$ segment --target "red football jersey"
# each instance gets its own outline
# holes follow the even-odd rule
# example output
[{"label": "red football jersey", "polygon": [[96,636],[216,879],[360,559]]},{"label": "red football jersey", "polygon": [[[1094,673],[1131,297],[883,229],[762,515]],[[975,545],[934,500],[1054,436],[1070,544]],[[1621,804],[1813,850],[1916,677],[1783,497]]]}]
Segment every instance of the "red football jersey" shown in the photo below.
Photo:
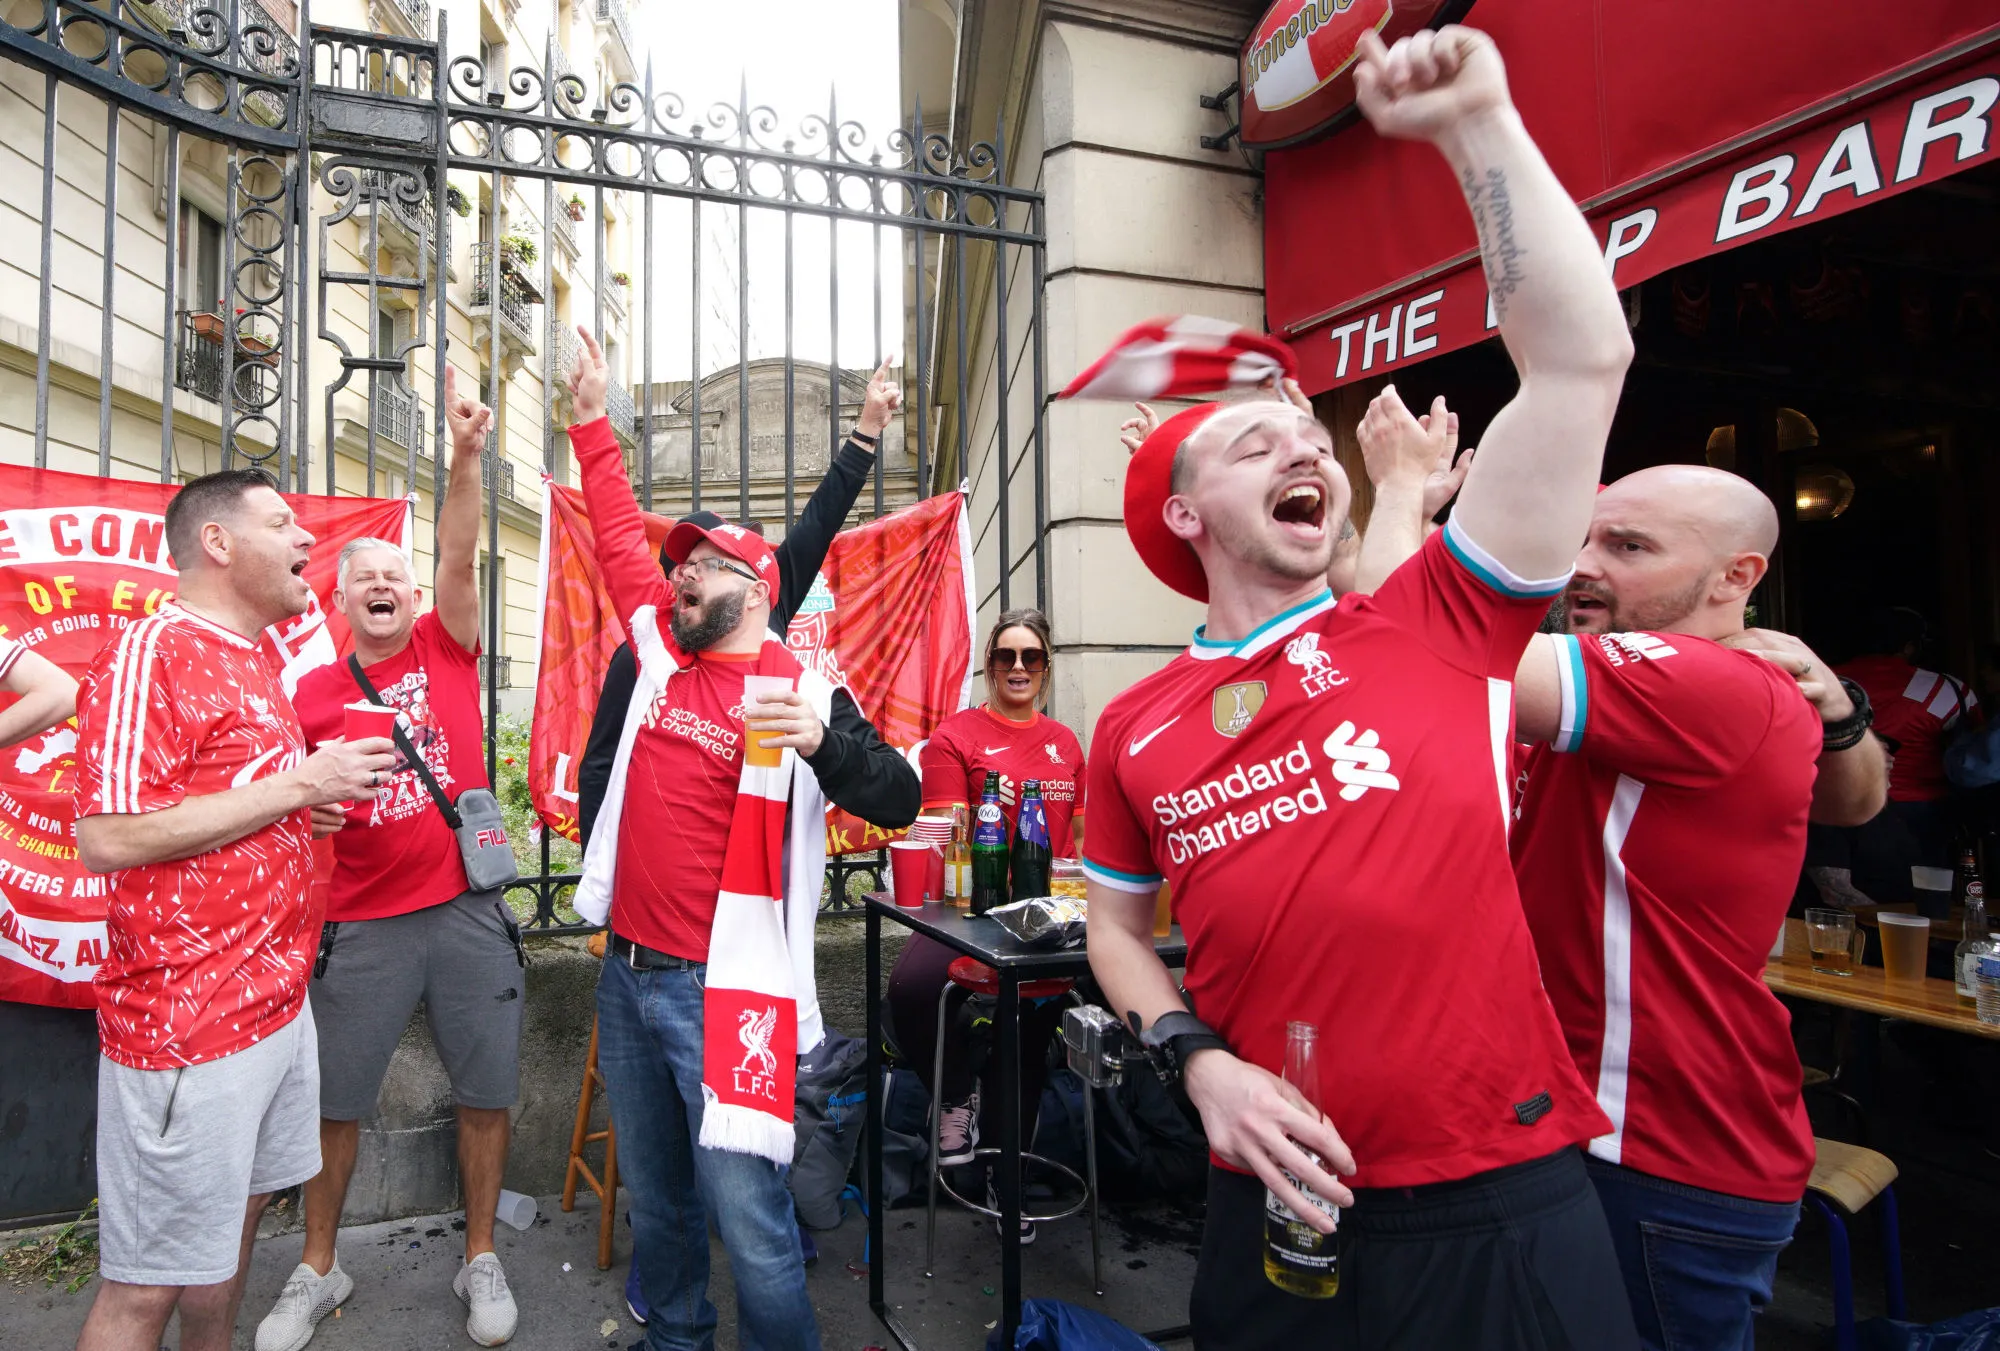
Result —
[{"label": "red football jersey", "polygon": [[1875,733],[1897,743],[1889,773],[1888,796],[1895,801],[1936,801],[1949,795],[1952,789],[1943,767],[1944,750],[1963,724],[1979,722],[1978,698],[1961,680],[1916,666],[1896,655],[1863,656],[1836,669],[1837,673],[1864,687],[1873,710]]},{"label": "red football jersey", "polygon": [[1682,634],[1556,636],[1563,692],[1560,736],[1530,755],[1513,845],[1521,893],[1549,993],[1578,1067],[1613,1125],[1588,1147],[1594,1156],[1672,1181],[1758,1200],[1793,1203],[1801,1194],[1815,1158],[1788,1013],[1763,982],[1764,968],[1799,878],[1822,727],[1786,673],[1761,659]]},{"label": "red football jersey", "polygon": [[[308,897],[313,872],[309,813],[302,809],[220,848],[189,858],[128,869],[110,876],[107,922],[110,956],[95,977],[103,1054],[135,1069],[173,1068],[219,1058],[252,1045],[295,1018],[302,1006],[320,923]],[[273,659],[260,644],[170,603],[102,648],[84,676],[79,697],[77,816],[148,813],[240,787],[295,767],[306,756],[303,734]]]},{"label": "red football jersey", "polygon": [[618,838],[612,922],[620,936],[690,960],[706,961],[733,812],[740,782],[744,732],[742,702],[745,678],[755,667],[757,656],[702,653],[689,657],[647,709],[633,743]]},{"label": "red football jersey", "polygon": [[[404,764],[384,784],[374,801],[354,803],[341,830],[332,837],[335,861],[326,918],[340,922],[396,916],[447,901],[468,889],[456,838],[416,769]],[[364,669],[383,700],[402,711],[404,729],[448,798],[455,799],[468,789],[489,787],[484,762],[476,652],[459,645],[433,610],[416,619],[408,644],[396,656]],[[310,749],[345,735],[345,704],[367,701],[343,659],[311,671],[299,681],[294,700]]]},{"label": "red football jersey", "polygon": [[1000,773],[1002,802],[1010,837],[1015,827],[1021,783],[1039,779],[1053,854],[1058,857],[1075,856],[1072,821],[1083,814],[1085,756],[1079,740],[1067,726],[1038,712],[1031,723],[1013,722],[983,706],[962,710],[941,722],[921,752],[923,800],[926,807],[979,803],[987,771]]},{"label": "red football jersey", "polygon": [[0,678],[4,678],[18,662],[21,655],[29,649],[17,640],[0,635]]},{"label": "red football jersey", "polygon": [[1276,617],[1238,644],[1196,639],[1191,650],[1113,700],[1097,723],[1085,854],[1089,878],[1109,887],[1149,894],[1166,876],[1189,944],[1186,984],[1196,1010],[1244,1058],[1279,1073],[1288,1019],[1318,1024],[1326,1110],[1358,1161],[1355,1186],[1410,1186],[1458,1179],[1548,1154],[1603,1132],[1608,1125],[1571,1062],[1539,977],[1506,849],[1513,676],[1523,649],[1565,578],[1533,583],[1509,574],[1453,526],[1437,533],[1371,597],[1330,595]]}]

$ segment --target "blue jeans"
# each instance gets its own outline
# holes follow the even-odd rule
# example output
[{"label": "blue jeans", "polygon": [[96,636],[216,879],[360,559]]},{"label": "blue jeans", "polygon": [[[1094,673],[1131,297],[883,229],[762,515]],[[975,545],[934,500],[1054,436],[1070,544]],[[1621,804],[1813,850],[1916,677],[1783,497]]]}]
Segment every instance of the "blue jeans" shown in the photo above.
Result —
[{"label": "blue jeans", "polygon": [[762,1157],[701,1148],[697,1143],[704,1107],[702,1088],[704,969],[636,971],[614,957],[606,957],[597,992],[598,1064],[605,1081],[617,1134],[619,1173],[630,1197],[635,1257],[650,1314],[645,1343],[653,1351],[710,1351],[718,1314],[706,1295],[710,1271],[709,1223],[712,1216],[729,1256],[737,1294],[739,1344],[747,1351],[820,1351],[785,1171]]},{"label": "blue jeans", "polygon": [[1789,1243],[1799,1218],[1799,1203],[1774,1203],[1738,1197],[1672,1182],[1586,1156],[1586,1164],[1607,1219],[1643,1347],[1648,1351],[1753,1351],[1753,1316],[1770,1302],[1778,1253]]}]

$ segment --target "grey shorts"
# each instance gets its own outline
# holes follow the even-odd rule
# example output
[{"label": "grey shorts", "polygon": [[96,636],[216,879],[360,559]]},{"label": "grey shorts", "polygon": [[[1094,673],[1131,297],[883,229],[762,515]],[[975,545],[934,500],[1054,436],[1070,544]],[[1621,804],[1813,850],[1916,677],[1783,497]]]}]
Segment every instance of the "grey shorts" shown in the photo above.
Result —
[{"label": "grey shorts", "polygon": [[340,923],[324,946],[325,970],[311,981],[311,994],[317,1016],[321,1117],[355,1122],[375,1114],[383,1080],[399,1040],[420,1002],[458,1105],[478,1109],[510,1108],[518,1098],[520,1033],[525,977],[500,892],[466,892],[447,902],[399,916]]},{"label": "grey shorts", "polygon": [[100,1056],[96,1163],[100,1204],[100,1272],[107,1280],[148,1286],[202,1286],[228,1281],[236,1274],[247,1200],[307,1181],[320,1171],[317,1062],[313,1011],[309,1002],[295,1020],[246,1050],[177,1070],[138,1070]]}]

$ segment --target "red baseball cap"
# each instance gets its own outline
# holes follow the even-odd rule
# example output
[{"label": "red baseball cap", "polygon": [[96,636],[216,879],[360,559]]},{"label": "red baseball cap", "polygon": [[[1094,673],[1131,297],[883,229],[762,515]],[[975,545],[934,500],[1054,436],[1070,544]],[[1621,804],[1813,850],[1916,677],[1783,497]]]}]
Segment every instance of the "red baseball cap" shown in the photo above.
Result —
[{"label": "red baseball cap", "polygon": [[1208,601],[1208,586],[1203,566],[1189,543],[1172,533],[1163,520],[1163,507],[1171,493],[1172,466],[1178,448],[1224,405],[1212,401],[1179,412],[1156,427],[1128,463],[1124,497],[1124,517],[1128,536],[1143,562],[1154,575],[1177,592],[1199,601]]},{"label": "red baseball cap", "polygon": [[720,552],[749,566],[758,579],[767,583],[775,598],[779,585],[779,570],[773,547],[760,535],[724,520],[712,525],[686,520],[676,524],[666,537],[663,552],[670,560],[685,561],[696,544],[704,539]]}]

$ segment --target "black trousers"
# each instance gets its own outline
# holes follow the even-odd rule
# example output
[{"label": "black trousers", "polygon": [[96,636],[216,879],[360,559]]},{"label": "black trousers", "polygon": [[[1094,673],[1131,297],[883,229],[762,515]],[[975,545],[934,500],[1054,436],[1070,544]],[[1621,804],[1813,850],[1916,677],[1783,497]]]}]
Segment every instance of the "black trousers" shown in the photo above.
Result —
[{"label": "black trousers", "polygon": [[1603,1212],[1577,1150],[1565,1151],[1456,1182],[1414,1188],[1357,1190],[1355,1205],[1342,1213],[1339,1237],[1340,1290],[1331,1300],[1309,1300],[1281,1292],[1262,1273],[1264,1185],[1255,1178],[1210,1167],[1207,1217],[1190,1312],[1197,1351],[1264,1351],[1269,1348],[1351,1351],[1637,1351],[1637,1334]]}]

